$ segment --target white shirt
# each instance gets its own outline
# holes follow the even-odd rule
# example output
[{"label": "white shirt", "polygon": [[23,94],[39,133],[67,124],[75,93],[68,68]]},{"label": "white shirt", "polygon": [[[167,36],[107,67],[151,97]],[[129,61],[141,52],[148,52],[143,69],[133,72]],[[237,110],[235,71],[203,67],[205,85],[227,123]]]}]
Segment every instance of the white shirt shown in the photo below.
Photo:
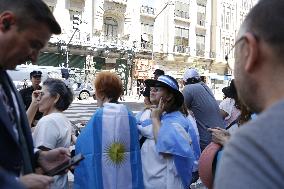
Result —
[{"label": "white shirt", "polygon": [[[62,147],[69,148],[71,143],[71,123],[66,116],[62,113],[52,113],[43,117],[39,120],[33,133],[33,137],[34,145],[37,148],[41,146],[48,147],[46,148],[54,149],[60,147]],[[55,180],[51,186],[52,189],[63,189],[68,188],[67,174],[63,175],[57,176],[54,177]]]},{"label": "white shirt", "polygon": [[225,99],[220,103],[219,108],[227,113],[229,115],[223,120],[225,120],[226,126],[227,127],[234,121],[238,118],[241,113],[239,109],[236,108],[235,104],[235,100],[231,98],[227,98]]},{"label": "white shirt", "polygon": [[[156,151],[156,144],[154,138],[152,127],[152,124],[144,127],[138,124],[138,129],[140,133],[147,138],[144,143],[141,149],[142,170],[143,172],[144,188],[147,189],[158,189],[156,188],[163,189],[184,189],[181,179],[178,175],[174,162],[172,157],[165,158],[165,157]],[[150,118],[151,110],[147,109],[141,114],[140,121],[143,121]]]}]

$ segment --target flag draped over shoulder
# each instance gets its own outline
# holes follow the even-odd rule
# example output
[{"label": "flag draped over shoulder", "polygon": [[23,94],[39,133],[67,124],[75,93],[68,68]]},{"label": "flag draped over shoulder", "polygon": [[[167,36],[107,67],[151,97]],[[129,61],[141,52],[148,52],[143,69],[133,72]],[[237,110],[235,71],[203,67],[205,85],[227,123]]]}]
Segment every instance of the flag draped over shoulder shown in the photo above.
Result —
[{"label": "flag draped over shoulder", "polygon": [[164,114],[161,119],[161,125],[157,139],[156,148],[158,152],[163,153],[167,153],[173,155],[174,161],[178,174],[181,178],[184,188],[189,188],[191,181],[193,164],[195,160],[194,153],[190,145],[191,142],[188,133],[188,123],[183,115],[179,112],[173,112],[168,114]]},{"label": "flag draped over shoulder", "polygon": [[98,109],[79,136],[76,145],[76,154],[81,153],[86,157],[76,168],[75,172],[74,189],[143,189],[143,178],[142,173],[140,151],[138,139],[138,134],[135,117],[127,110],[126,105],[110,103],[105,103],[103,108]]}]

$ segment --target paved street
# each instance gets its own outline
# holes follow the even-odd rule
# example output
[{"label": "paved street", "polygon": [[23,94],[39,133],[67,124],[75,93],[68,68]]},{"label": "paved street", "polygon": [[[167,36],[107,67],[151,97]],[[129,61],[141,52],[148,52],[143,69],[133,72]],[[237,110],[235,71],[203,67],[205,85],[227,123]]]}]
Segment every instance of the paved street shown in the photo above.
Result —
[{"label": "paved street", "polygon": [[[97,102],[91,98],[87,99],[89,100],[74,100],[70,107],[64,112],[65,114],[69,119],[71,121],[75,123],[84,122],[89,120],[95,111],[97,108],[98,110]],[[135,114],[139,111],[143,109],[144,105],[143,100],[141,97],[138,101],[135,97],[131,97],[127,96],[126,98],[125,96],[125,101],[120,102],[124,104]]]}]

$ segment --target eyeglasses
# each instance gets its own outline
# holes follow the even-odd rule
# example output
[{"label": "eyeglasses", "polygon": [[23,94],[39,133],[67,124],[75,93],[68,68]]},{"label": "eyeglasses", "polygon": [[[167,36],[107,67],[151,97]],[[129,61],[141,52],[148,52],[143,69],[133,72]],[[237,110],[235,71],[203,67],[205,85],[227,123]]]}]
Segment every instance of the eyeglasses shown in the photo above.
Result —
[{"label": "eyeglasses", "polygon": [[234,45],[233,45],[229,51],[225,56],[225,60],[228,61],[228,58],[230,54],[234,49],[238,43],[242,41],[244,38],[245,40],[245,36],[240,37],[237,41],[236,39],[236,41]]},{"label": "eyeglasses", "polygon": [[[244,36],[240,37],[238,40],[237,39],[235,43],[231,48],[228,53],[225,57],[225,60],[228,61],[228,57],[230,53],[231,53],[238,43],[242,41],[242,40],[246,38],[246,36]],[[257,42],[258,42],[260,38],[254,33],[251,33]]]}]

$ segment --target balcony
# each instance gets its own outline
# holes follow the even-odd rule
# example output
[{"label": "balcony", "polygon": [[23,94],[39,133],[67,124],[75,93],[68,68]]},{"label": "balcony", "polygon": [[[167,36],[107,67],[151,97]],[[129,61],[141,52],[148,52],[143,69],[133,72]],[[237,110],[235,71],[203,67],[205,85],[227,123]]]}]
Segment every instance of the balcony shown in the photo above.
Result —
[{"label": "balcony", "polygon": [[155,14],[155,9],[152,7],[142,5],[142,7],[140,9],[140,13],[148,15],[152,15],[153,17]]},{"label": "balcony", "polygon": [[200,49],[197,49],[196,52],[196,56],[204,57],[205,55],[205,51]]},{"label": "balcony", "polygon": [[209,57],[212,58],[216,58],[216,53],[212,51],[210,51],[210,53]]},{"label": "balcony", "polygon": [[152,42],[150,41],[146,42],[148,41],[144,41],[142,42],[141,43],[141,50],[144,51],[152,51]]},{"label": "balcony", "polygon": [[183,53],[190,54],[190,47],[188,46],[178,45],[174,45],[174,47],[173,51],[176,53]]},{"label": "balcony", "polygon": [[176,18],[189,19],[189,13],[187,12],[176,10],[175,11],[175,16]]},{"label": "balcony", "polygon": [[120,4],[127,5],[127,0],[104,0],[107,2],[112,2]]}]

